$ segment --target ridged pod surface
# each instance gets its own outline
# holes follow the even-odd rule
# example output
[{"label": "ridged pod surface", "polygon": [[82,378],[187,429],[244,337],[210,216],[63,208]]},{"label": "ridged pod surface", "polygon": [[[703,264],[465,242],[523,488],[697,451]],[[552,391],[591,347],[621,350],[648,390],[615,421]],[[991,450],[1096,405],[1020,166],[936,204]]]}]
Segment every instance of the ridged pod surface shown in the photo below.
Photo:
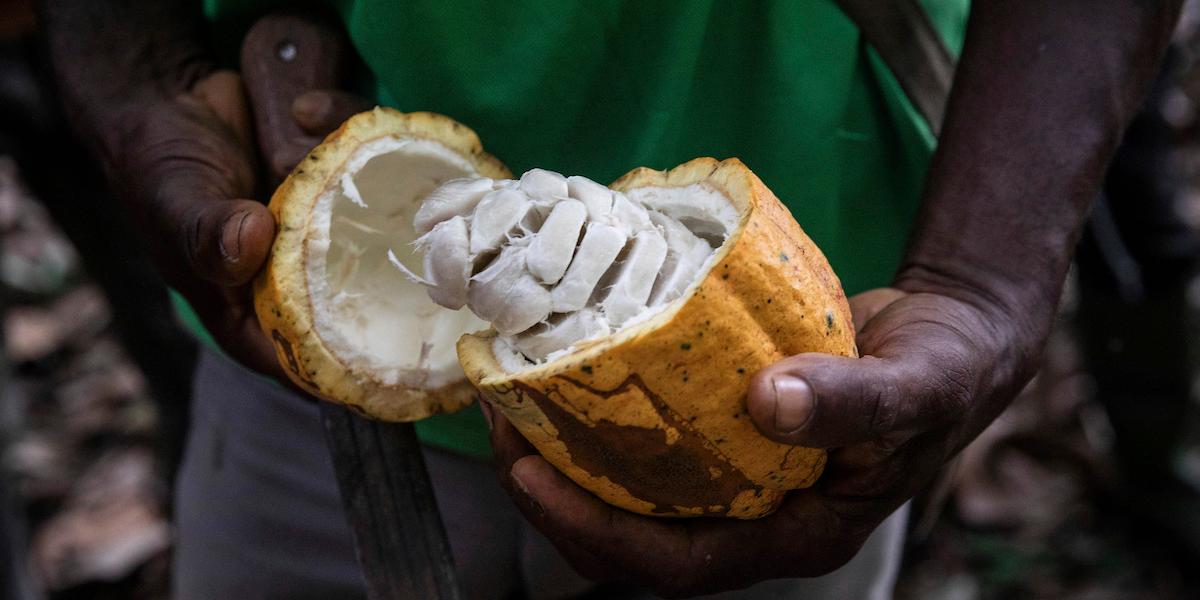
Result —
[{"label": "ridged pod surface", "polygon": [[763,517],[777,508],[787,490],[808,487],[819,477],[826,459],[825,451],[776,443],[760,435],[746,413],[745,398],[751,376],[761,368],[790,355],[812,352],[857,356],[850,311],[839,282],[823,256],[772,192],[741,161],[699,158],[664,172],[641,168],[628,173],[610,187],[623,192],[648,187],[711,186],[725,195],[741,213],[741,222],[719,250],[708,272],[690,294],[660,313],[605,338],[582,343],[567,355],[513,374],[503,370],[494,352],[495,331],[463,336],[457,350],[468,378],[554,466],[607,502],[637,513],[660,516],[724,516],[745,519]]},{"label": "ridged pod surface", "polygon": [[[360,147],[382,138],[435,141],[466,161],[482,176],[501,179],[511,176],[503,164],[485,152],[475,132],[448,117],[431,113],[402,113],[384,107],[353,116],[306,157],[275,192],[269,206],[277,222],[277,235],[264,271],[254,281],[255,308],[262,328],[272,340],[283,369],[295,384],[318,397],[345,405],[362,414],[384,421],[415,421],[436,413],[456,411],[474,400],[472,386],[462,378],[437,387],[385,382],[333,350],[314,325],[313,287],[305,266],[312,220],[319,216],[318,199],[341,182],[347,163]],[[407,332],[397,331],[393,335],[402,336]]]}]

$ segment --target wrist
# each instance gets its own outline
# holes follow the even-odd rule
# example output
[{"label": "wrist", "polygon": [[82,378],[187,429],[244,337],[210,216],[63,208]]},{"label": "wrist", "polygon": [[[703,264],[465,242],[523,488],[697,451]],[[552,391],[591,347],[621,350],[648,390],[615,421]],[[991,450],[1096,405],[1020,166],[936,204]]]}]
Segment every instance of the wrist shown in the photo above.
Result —
[{"label": "wrist", "polygon": [[953,355],[966,355],[964,363],[970,365],[972,407],[948,434],[942,459],[948,460],[969,443],[1000,414],[1033,377],[1042,363],[1042,355],[1057,313],[1064,278],[1036,281],[1031,277],[1022,281],[987,272],[986,268],[944,258],[925,261],[910,260],[898,271],[894,286],[909,293],[935,296],[926,317],[956,334],[959,344],[944,350]]},{"label": "wrist", "polygon": [[1009,355],[1021,363],[1035,361],[1057,312],[1064,276],[1055,278],[1015,277],[992,270],[985,263],[963,264],[953,259],[931,259],[927,260],[907,260],[896,275],[893,286],[910,294],[936,294],[963,304],[978,315],[976,342],[983,347],[990,347],[991,352]]},{"label": "wrist", "polygon": [[988,318],[1018,318],[1053,315],[1057,304],[1058,293],[1061,288],[1061,279],[1048,279],[1038,282],[1031,278],[1023,280],[992,270],[987,264],[969,263],[952,258],[923,260],[906,259],[896,273],[891,286],[909,294],[929,293],[948,297],[966,304]]}]

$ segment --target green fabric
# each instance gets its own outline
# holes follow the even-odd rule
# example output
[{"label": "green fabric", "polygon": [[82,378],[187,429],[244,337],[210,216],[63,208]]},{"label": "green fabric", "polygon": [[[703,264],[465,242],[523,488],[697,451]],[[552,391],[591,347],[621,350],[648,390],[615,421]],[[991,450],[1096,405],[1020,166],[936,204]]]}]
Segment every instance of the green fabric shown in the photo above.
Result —
[{"label": "green fabric", "polygon": [[[849,294],[888,284],[901,257],[935,139],[876,54],[861,44],[857,30],[831,0],[761,1],[606,1],[584,3],[547,1],[346,0],[332,3],[343,18],[355,46],[375,78],[377,101],[402,110],[428,110],[452,116],[477,130],[487,149],[517,173],[536,166],[608,182],[636,165],[667,168],[698,156],[741,157],[782,200],[830,260]],[[427,442],[476,455],[487,454],[481,421],[476,417],[439,417],[422,422],[420,432]],[[969,0],[921,0],[933,22],[955,54],[961,47]],[[207,13],[223,36],[240,29],[273,2],[262,0],[205,0]]]},{"label": "green fabric", "polygon": [[198,315],[185,298],[175,290],[169,289],[169,297],[172,305],[181,324],[195,335],[198,341],[207,347],[224,354],[209,331],[205,328]]}]

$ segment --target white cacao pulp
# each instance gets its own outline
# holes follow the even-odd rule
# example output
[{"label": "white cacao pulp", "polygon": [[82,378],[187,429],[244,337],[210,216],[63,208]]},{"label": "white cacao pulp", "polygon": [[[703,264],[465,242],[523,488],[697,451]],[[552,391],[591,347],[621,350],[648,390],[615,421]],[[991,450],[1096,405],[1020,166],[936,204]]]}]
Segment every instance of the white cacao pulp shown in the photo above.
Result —
[{"label": "white cacao pulp", "polygon": [[430,192],[414,217],[413,227],[421,236],[413,245],[423,256],[423,275],[414,274],[393,255],[390,260],[412,280],[425,286],[433,302],[454,310],[466,305],[475,315],[491,323],[506,344],[526,362],[538,363],[585,340],[607,335],[681,298],[706,270],[709,259],[737,225],[738,212],[718,190],[698,185],[679,188],[642,188],[625,195],[588,179],[534,168],[517,180],[470,178],[451,180]]}]

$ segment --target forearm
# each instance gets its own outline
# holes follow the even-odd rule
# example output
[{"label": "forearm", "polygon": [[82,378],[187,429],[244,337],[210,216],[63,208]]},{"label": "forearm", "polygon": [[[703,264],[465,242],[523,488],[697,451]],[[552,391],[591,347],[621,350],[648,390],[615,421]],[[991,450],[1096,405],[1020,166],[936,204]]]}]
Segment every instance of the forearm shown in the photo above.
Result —
[{"label": "forearm", "polygon": [[200,37],[200,3],[196,0],[41,0],[38,7],[50,61],[68,116],[77,130],[106,155],[117,142],[113,134],[124,128],[123,121],[142,104],[155,99],[173,96],[189,88],[198,79],[213,68]]},{"label": "forearm", "polygon": [[954,295],[977,294],[964,300],[1002,306],[1020,320],[1035,307],[1054,307],[1080,228],[1124,129],[1137,110],[1171,34],[1180,1],[1116,0],[1109,2],[1066,0],[1050,3],[1033,0],[975,0],[967,39],[948,108],[943,137],[929,172],[923,205],[897,284],[908,291],[937,291]]},{"label": "forearm", "polygon": [[[978,309],[953,316],[930,315],[962,338],[963,347],[987,360],[973,363],[981,389],[998,390],[1002,395],[1015,394],[1034,369],[1055,314],[1062,287],[1078,235],[1124,129],[1135,114],[1169,40],[1181,1],[1115,0],[1106,3],[1087,0],[975,0],[967,40],[947,111],[943,136],[929,173],[922,208],[895,286],[909,292],[931,292],[956,299]],[[972,414],[959,444],[965,443],[1003,407],[1002,403]]]}]

